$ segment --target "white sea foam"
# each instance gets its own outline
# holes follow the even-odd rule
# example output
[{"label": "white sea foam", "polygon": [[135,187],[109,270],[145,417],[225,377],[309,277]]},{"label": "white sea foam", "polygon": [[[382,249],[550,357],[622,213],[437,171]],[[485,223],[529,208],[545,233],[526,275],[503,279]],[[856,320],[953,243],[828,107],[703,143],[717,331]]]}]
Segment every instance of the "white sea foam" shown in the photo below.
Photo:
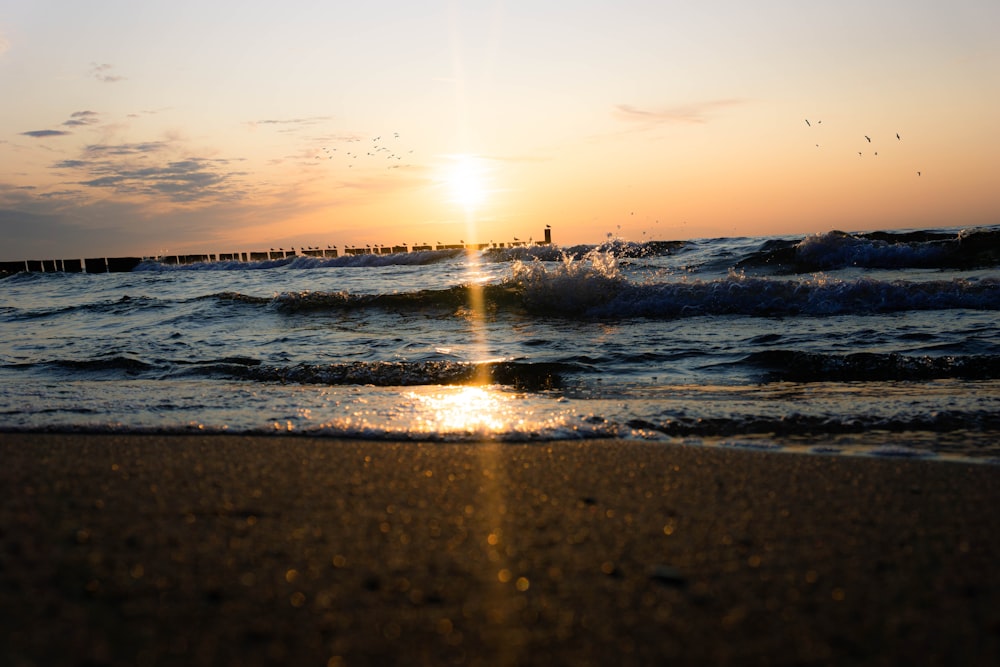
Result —
[{"label": "white sea foam", "polygon": [[579,313],[608,302],[620,294],[627,282],[619,268],[616,257],[611,253],[594,250],[580,259],[565,254],[559,263],[545,263],[535,260],[530,262],[514,261],[508,281],[524,289],[524,303],[533,310],[549,310],[560,313]]}]

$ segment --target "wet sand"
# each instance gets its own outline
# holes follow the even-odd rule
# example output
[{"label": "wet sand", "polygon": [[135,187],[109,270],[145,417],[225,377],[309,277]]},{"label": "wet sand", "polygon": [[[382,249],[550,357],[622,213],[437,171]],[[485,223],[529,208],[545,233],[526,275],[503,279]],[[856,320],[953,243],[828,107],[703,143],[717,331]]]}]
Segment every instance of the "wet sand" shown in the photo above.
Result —
[{"label": "wet sand", "polygon": [[935,461],[845,458],[611,441],[473,445],[359,442],[289,437],[0,434],[0,665],[556,665],[797,665],[1000,664],[1000,467]]}]

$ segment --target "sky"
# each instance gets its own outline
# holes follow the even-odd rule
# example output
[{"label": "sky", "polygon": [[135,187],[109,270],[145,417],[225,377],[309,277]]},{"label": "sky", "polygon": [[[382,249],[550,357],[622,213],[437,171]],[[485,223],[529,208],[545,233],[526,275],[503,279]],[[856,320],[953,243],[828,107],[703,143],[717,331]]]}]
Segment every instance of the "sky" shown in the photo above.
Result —
[{"label": "sky", "polygon": [[0,260],[244,251],[274,248],[540,240],[547,224],[557,244],[602,243],[609,235],[636,241],[1000,224],[1000,4],[996,0],[799,2],[578,0],[304,2],[135,0],[87,2],[0,0]]}]

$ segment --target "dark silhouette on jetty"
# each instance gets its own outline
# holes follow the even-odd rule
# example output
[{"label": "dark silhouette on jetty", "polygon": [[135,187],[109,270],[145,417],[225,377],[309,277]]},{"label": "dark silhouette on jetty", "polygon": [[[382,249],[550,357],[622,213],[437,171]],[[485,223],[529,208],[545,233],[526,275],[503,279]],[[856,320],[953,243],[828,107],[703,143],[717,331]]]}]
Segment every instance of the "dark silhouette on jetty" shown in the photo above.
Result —
[{"label": "dark silhouette on jetty", "polygon": [[185,265],[206,262],[251,262],[270,261],[298,257],[331,258],[371,254],[384,255],[414,252],[449,250],[482,250],[492,248],[508,248],[551,244],[551,229],[547,226],[544,232],[544,242],[527,242],[516,239],[510,242],[435,244],[343,246],[342,255],[335,246],[280,249],[272,248],[266,251],[250,251],[244,252],[164,255],[144,257],[107,257],[16,261],[0,262],[0,276],[23,272],[108,273],[130,272],[144,261],[155,261],[165,265]]}]

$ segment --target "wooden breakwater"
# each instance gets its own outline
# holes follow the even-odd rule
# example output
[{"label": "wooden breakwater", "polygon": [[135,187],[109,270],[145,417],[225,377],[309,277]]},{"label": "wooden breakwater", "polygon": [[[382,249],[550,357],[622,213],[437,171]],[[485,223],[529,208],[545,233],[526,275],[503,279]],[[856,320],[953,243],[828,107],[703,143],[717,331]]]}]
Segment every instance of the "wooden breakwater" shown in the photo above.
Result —
[{"label": "wooden breakwater", "polygon": [[298,257],[331,258],[371,254],[384,255],[413,252],[448,250],[481,250],[491,248],[508,248],[551,244],[551,230],[547,227],[544,231],[544,241],[523,241],[516,239],[510,242],[469,244],[436,244],[344,246],[341,254],[335,246],[279,249],[272,248],[266,251],[247,251],[195,254],[167,254],[143,257],[109,257],[8,261],[0,262],[0,276],[22,272],[56,272],[92,274],[130,272],[144,261],[155,261],[165,265],[184,265],[208,262],[254,262],[280,260]]},{"label": "wooden breakwater", "polygon": [[14,261],[0,262],[0,274],[9,274],[21,272],[47,272],[88,273],[131,272],[144,258],[132,257],[101,257],[99,258],[85,258]]}]

